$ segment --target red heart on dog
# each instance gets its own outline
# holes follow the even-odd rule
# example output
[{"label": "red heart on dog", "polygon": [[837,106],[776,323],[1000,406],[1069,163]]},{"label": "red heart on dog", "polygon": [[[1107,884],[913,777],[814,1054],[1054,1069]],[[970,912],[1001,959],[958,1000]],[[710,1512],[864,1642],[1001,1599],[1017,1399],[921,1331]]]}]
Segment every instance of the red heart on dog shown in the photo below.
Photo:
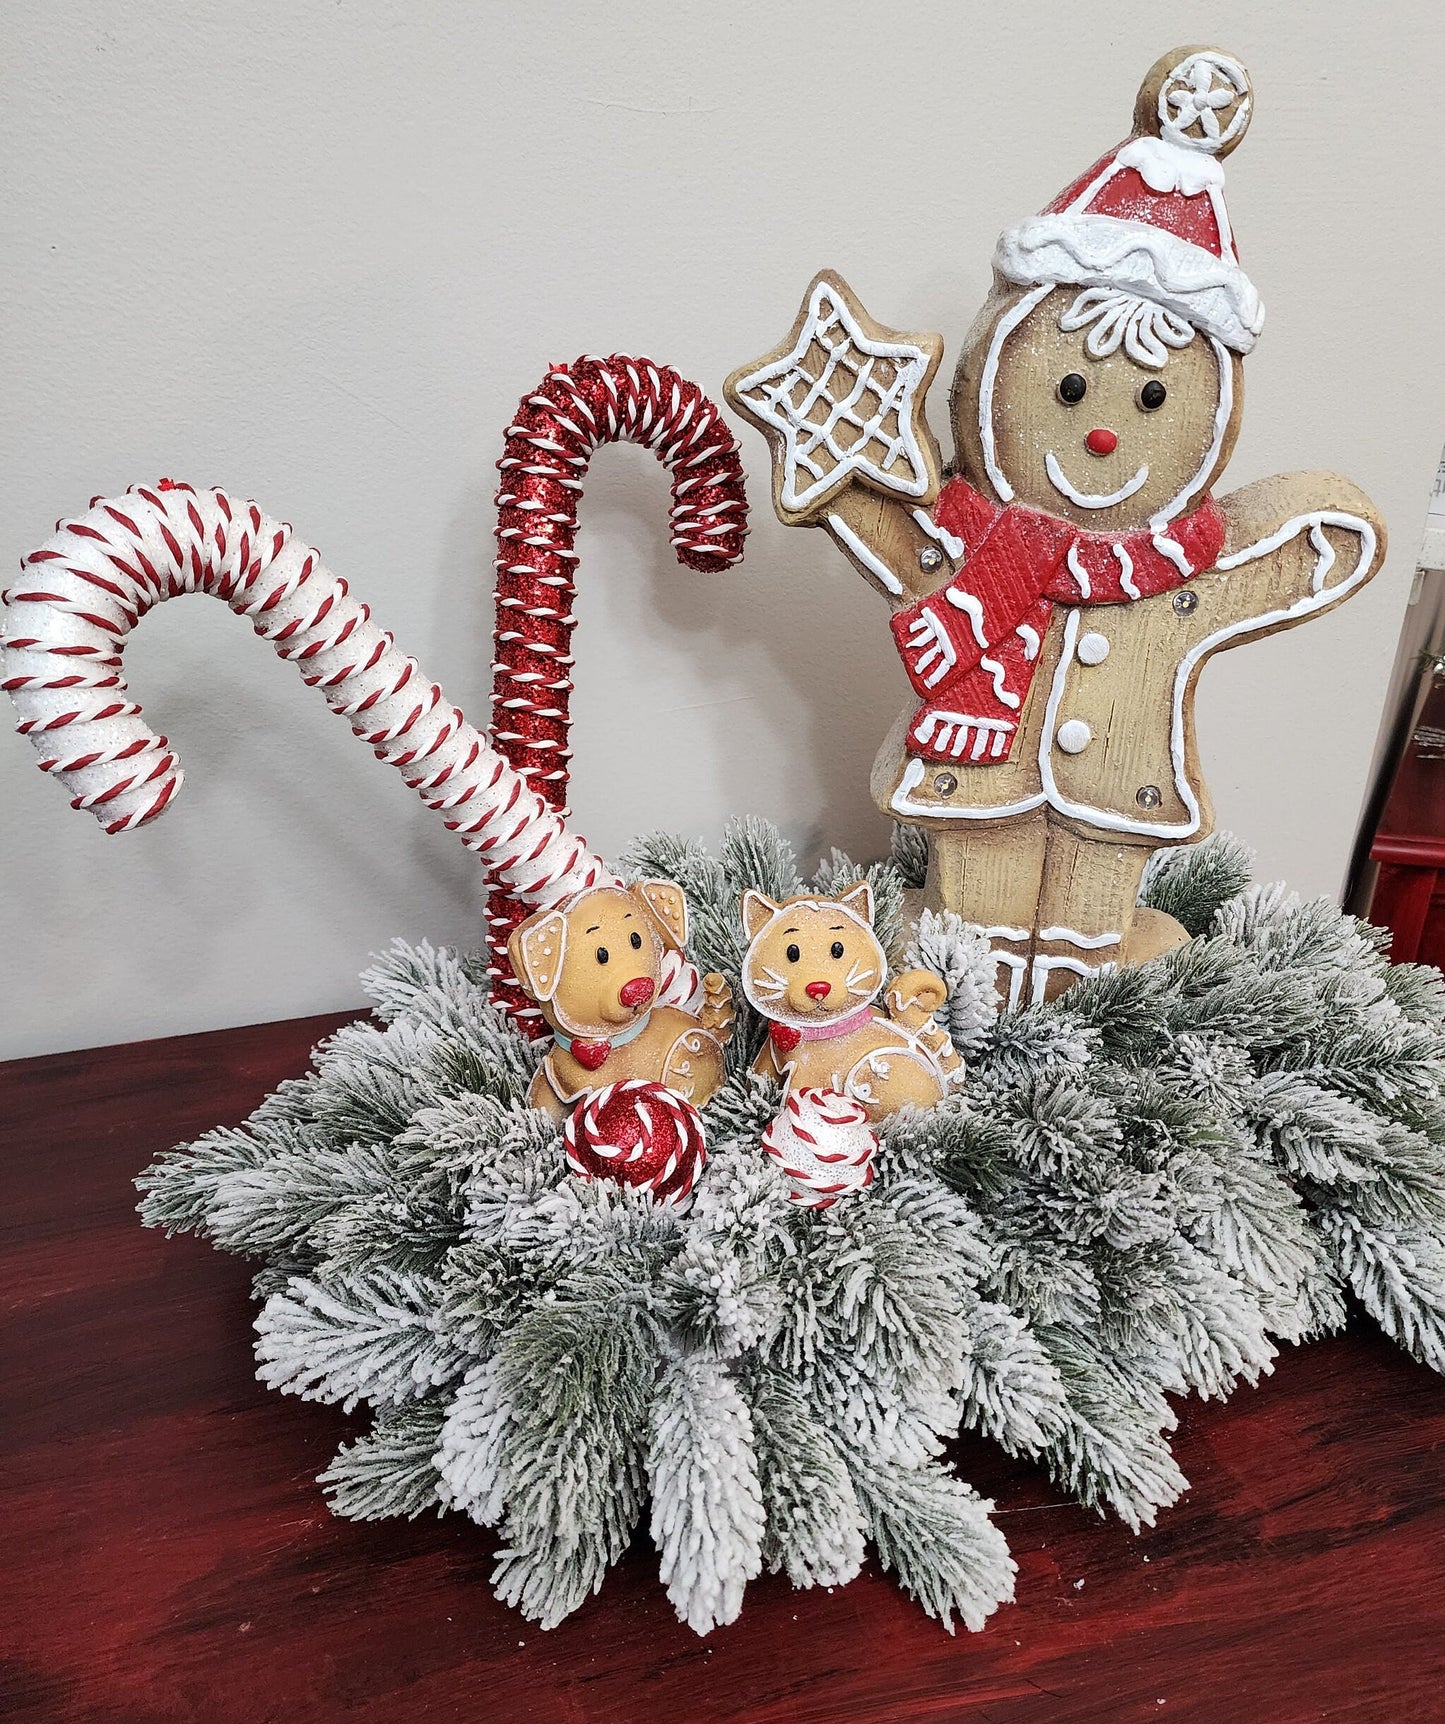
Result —
[{"label": "red heart on dog", "polygon": [[612,1050],[611,1041],[574,1039],[571,1046],[571,1051],[574,1057],[583,1068],[591,1072],[599,1069],[609,1057]]}]

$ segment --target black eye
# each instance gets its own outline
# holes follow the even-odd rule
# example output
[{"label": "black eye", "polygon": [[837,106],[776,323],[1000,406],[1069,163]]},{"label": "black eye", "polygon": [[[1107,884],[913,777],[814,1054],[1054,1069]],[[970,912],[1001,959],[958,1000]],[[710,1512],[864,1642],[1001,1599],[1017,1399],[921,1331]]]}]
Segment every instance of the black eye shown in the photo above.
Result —
[{"label": "black eye", "polygon": [[641,934],[634,930],[630,935],[630,945],[635,950],[640,950],[643,944]]},{"label": "black eye", "polygon": [[790,944],[786,949],[786,956],[789,962],[796,963],[800,961],[801,954],[800,949],[797,944]]},{"label": "black eye", "polygon": [[834,941],[830,947],[831,955],[834,959],[841,959],[844,955],[845,947],[841,941]]},{"label": "black eye", "polygon": [[1157,380],[1150,380],[1143,385],[1138,396],[1138,402],[1141,409],[1152,412],[1162,406],[1167,396],[1167,391],[1164,385]]},{"label": "black eye", "polygon": [[606,947],[598,946],[596,953],[596,957],[599,965],[605,965],[609,962],[610,954]]},{"label": "black eye", "polygon": [[1078,373],[1069,373],[1062,378],[1057,387],[1058,397],[1066,404],[1073,405],[1083,399],[1088,387],[1085,377]]}]

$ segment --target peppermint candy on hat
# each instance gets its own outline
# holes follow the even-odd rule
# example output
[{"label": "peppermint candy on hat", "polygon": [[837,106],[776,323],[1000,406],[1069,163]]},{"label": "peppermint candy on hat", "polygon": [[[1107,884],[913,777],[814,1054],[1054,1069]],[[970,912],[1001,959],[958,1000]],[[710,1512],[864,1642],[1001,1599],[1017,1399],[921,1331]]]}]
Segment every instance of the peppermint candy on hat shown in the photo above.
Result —
[{"label": "peppermint candy on hat", "polygon": [[777,1163],[788,1182],[791,1201],[818,1210],[832,1206],[841,1196],[867,1188],[874,1179],[873,1159],[879,1143],[868,1123],[866,1110],[859,1102],[828,1088],[811,1088],[788,1092],[782,1112],[769,1124],[762,1137],[763,1150]]},{"label": "peppermint candy on hat", "polygon": [[1248,75],[1236,60],[1216,49],[1177,50],[1154,65],[1141,87],[1134,114],[1137,134],[1104,156],[1039,214],[1006,231],[998,242],[993,267],[1009,282],[1028,287],[1067,285],[1099,288],[1150,300],[1177,314],[1239,354],[1250,352],[1263,326],[1264,309],[1256,289],[1240,267],[1224,199],[1223,159],[1243,138],[1253,107]]},{"label": "peppermint candy on hat", "polygon": [[685,1098],[662,1084],[637,1080],[623,1080],[594,1090],[569,1114],[564,1129],[564,1154],[573,1173],[585,1179],[602,1178],[650,1192],[661,1203],[679,1206],[686,1201],[706,1161],[705,1137],[698,1113]]}]

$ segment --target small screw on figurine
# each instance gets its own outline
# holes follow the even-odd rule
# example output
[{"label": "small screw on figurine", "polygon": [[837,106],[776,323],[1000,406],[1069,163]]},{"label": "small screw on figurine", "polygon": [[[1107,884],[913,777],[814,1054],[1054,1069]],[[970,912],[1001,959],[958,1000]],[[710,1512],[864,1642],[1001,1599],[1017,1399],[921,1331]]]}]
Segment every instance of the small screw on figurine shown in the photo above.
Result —
[{"label": "small screw on figurine", "polygon": [[773,443],[775,511],[786,524],[823,526],[891,607],[894,642],[917,696],[882,747],[872,781],[881,810],[930,833],[928,901],[986,928],[1009,1001],[1046,998],[1106,962],[1140,963],[1186,938],[1172,917],[1135,906],[1143,869],[1153,850],[1206,837],[1214,822],[1196,751],[1193,703],[1200,668],[1213,653],[1308,620],[1356,592],[1381,566],[1385,533],[1368,499],[1344,477],[1303,472],[1265,480],[1216,501],[1211,494],[1240,430],[1242,362],[1263,327],[1263,305],[1239,264],[1223,194],[1223,160],[1244,138],[1254,99],[1244,68],[1218,49],[1181,48],[1157,61],[1138,92],[1133,134],[997,244],[993,292],[966,337],[951,391],[957,475],[944,482],[922,401],[942,354],[939,336],[896,332],[876,323],[834,272],[815,277],[790,337],[728,380],[727,396]]},{"label": "small screw on figurine", "polygon": [[884,1011],[872,1005],[886,983],[887,959],[873,929],[874,907],[871,886],[861,881],[832,899],[802,895],[779,903],[756,891],[746,892],[741,909],[748,940],[741,976],[746,999],[770,1022],[770,1035],[754,1064],[755,1071],[780,1079],[788,1090],[824,1089],[863,1106],[868,1120],[877,1121],[908,1104],[924,1107],[937,1103],[963,1076],[962,1062],[945,1031],[931,1020],[947,994],[941,978],[921,969],[904,972],[886,987]]},{"label": "small screw on figurine", "polygon": [[700,1109],[720,1087],[733,1019],[731,992],[720,974],[702,977],[700,1011],[687,1010],[698,990],[692,966],[674,962],[687,942],[687,912],[683,892],[672,882],[651,879],[632,886],[598,885],[522,922],[509,937],[508,958],[523,990],[540,1008],[555,1040],[530,1087],[529,1102],[561,1122],[578,1099],[624,1079],[663,1084]]}]

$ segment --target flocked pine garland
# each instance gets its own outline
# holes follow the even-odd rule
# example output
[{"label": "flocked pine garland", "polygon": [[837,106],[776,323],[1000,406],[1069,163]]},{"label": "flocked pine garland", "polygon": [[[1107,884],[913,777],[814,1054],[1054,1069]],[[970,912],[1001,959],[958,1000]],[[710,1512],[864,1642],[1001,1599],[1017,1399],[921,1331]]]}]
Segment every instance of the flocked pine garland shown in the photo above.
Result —
[{"label": "flocked pine garland", "polygon": [[[646,1517],[676,1610],[700,1634],[738,1614],[746,1581],[767,1568],[802,1586],[847,1582],[869,1544],[931,1615],[977,1628],[1012,1589],[1013,1562],[984,1502],[940,1457],[960,1423],[1036,1459],[1083,1500],[1138,1527],[1187,1486],[1170,1452],[1171,1395],[1221,1396],[1269,1368],[1278,1345],[1338,1328],[1351,1291],[1389,1334],[1435,1370],[1445,1369],[1445,1038],[1438,973],[1384,963],[1380,934],[1326,904],[1251,886],[1240,847],[1218,841],[1160,854],[1144,893],[1197,937],[1155,962],[1082,980],[1059,1002],[994,1018],[986,943],[954,918],[924,916],[911,951],[949,980],[948,1025],[970,1064],[968,1088],[935,1109],[885,1123],[872,1190],[823,1212],[798,1209],[758,1142],[779,1097],[745,1068],[764,1030],[744,1005],[728,1084],[705,1112],[711,1157],[686,1214],[567,1171],[556,1129],[523,1100],[538,1053],[486,1001],[485,960],[399,944],[364,978],[379,1021],[348,1025],[316,1050],[314,1074],[282,1085],[248,1121],[172,1151],[141,1177],[145,1220],[262,1260],[257,1349],[261,1379],[286,1393],[375,1409],[373,1426],[321,1475],[335,1512],[361,1519],[455,1508],[498,1530],[497,1594],[550,1626],[592,1594]],[[738,982],[741,890],[799,891],[793,856],[771,827],[739,822],[718,857],[666,836],[635,845],[628,866],[679,880],[691,900],[696,960]],[[900,829],[894,860],[869,869],[890,959],[903,963],[903,890],[921,879],[917,835]],[[816,880],[823,891],[861,872],[836,852]]]}]

